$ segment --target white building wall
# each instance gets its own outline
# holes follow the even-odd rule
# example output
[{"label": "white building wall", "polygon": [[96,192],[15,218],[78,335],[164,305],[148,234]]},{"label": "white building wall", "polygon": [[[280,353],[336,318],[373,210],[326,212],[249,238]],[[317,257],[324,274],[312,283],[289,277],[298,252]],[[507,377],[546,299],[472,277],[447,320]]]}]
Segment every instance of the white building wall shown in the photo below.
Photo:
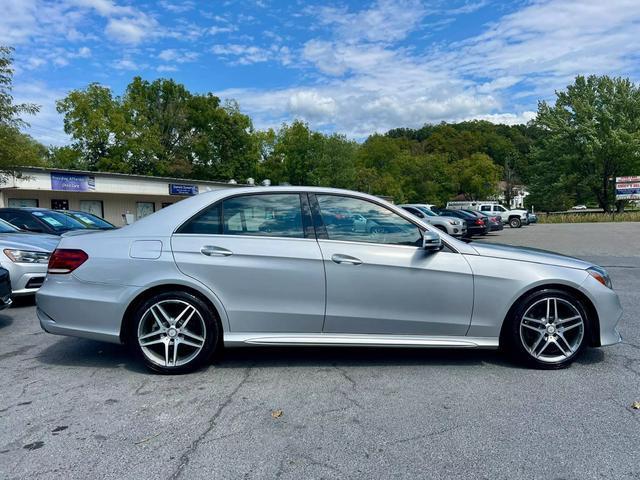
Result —
[{"label": "white building wall", "polygon": [[[173,203],[188,197],[179,195],[169,195],[169,184],[196,185],[200,193],[214,189],[243,187],[243,185],[165,178],[107,174],[58,170],[24,169],[20,178],[12,178],[7,183],[0,186],[0,207],[8,207],[11,199],[36,200],[39,207],[52,208],[52,200],[67,200],[71,210],[80,210],[81,200],[102,201],[104,219],[120,227],[124,222],[122,214],[131,213],[136,217],[138,213],[138,203],[143,202],[153,203],[154,212],[160,210],[163,204]],[[73,191],[52,191],[51,172],[69,173],[93,176],[95,180],[95,190],[81,192]]]}]

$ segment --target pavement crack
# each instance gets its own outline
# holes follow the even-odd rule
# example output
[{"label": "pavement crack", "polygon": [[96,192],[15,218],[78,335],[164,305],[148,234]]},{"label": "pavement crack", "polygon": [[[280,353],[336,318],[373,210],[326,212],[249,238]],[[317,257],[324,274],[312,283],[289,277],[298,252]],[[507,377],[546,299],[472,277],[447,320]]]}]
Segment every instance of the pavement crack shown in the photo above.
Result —
[{"label": "pavement crack", "polygon": [[169,480],[175,480],[179,478],[189,463],[191,455],[196,451],[201,443],[214,428],[218,419],[226,407],[232,402],[233,398],[240,389],[247,381],[252,367],[248,367],[244,372],[241,380],[237,385],[226,397],[209,419],[207,427],[190,445],[187,449],[180,457],[178,466],[173,473],[169,476]]},{"label": "pavement crack", "polygon": [[413,441],[432,437],[440,435],[460,428],[460,424],[455,426],[449,427],[434,431],[409,437],[404,438],[387,443],[387,445],[395,445]]}]

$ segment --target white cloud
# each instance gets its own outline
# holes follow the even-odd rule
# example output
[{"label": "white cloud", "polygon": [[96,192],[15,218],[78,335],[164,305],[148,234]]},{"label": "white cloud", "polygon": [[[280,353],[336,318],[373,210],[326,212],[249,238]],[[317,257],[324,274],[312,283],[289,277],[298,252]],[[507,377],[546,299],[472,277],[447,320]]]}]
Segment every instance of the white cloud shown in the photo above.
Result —
[{"label": "white cloud", "polygon": [[134,17],[116,18],[109,19],[105,31],[108,36],[113,40],[120,43],[133,44],[135,45],[152,36],[155,34],[156,22],[150,18],[144,15]]},{"label": "white cloud", "polygon": [[174,72],[178,70],[177,67],[176,67],[172,65],[161,65],[156,68],[156,70],[159,72]]},{"label": "white cloud", "polygon": [[[257,126],[275,126],[294,117],[304,118],[314,126],[344,132],[356,137],[401,126],[417,127],[425,123],[482,119],[498,123],[525,123],[533,118],[536,98],[552,96],[555,89],[562,89],[578,74],[638,74],[637,62],[640,45],[640,3],[636,0],[534,0],[487,26],[483,33],[459,42],[425,51],[398,46],[397,42],[423,26],[431,13],[421,8],[410,9],[410,2],[395,3],[379,1],[373,7],[359,11],[327,8],[312,11],[319,16],[320,23],[332,28],[333,36],[319,36],[306,41],[299,55],[311,66],[309,86],[266,91],[233,89],[220,93],[239,100],[241,107],[253,115]],[[469,13],[486,5],[480,0],[447,12],[458,14]],[[519,97],[526,98],[527,107],[510,107]]]},{"label": "white cloud", "polygon": [[291,50],[285,46],[272,45],[271,47],[265,48],[253,45],[235,44],[230,43],[228,44],[216,44],[211,47],[211,52],[225,60],[232,65],[247,65],[271,61],[276,61],[286,65],[290,64],[292,60]]},{"label": "white cloud", "polygon": [[400,40],[416,27],[427,12],[421,2],[417,0],[378,0],[372,7],[355,13],[350,12],[345,8],[325,7],[319,8],[319,19],[322,24],[335,26],[338,34],[342,39],[349,41],[359,41],[390,42]]},{"label": "white cloud", "polygon": [[126,70],[135,71],[139,70],[144,67],[138,64],[130,58],[123,58],[116,61],[112,64],[113,68],[120,70]]},{"label": "white cloud", "polygon": [[175,49],[165,49],[158,54],[158,58],[166,62],[186,63],[195,61],[199,57],[199,53],[187,51]]}]

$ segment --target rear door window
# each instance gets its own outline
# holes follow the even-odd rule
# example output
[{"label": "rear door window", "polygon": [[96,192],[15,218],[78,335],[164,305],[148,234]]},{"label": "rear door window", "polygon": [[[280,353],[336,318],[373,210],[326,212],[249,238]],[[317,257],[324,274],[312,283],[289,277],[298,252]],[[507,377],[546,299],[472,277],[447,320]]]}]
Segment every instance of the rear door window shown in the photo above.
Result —
[{"label": "rear door window", "polygon": [[228,235],[261,236],[296,238],[305,238],[304,233],[300,195],[296,194],[272,194],[250,195],[235,197],[223,201],[222,205],[223,219],[223,233]]}]

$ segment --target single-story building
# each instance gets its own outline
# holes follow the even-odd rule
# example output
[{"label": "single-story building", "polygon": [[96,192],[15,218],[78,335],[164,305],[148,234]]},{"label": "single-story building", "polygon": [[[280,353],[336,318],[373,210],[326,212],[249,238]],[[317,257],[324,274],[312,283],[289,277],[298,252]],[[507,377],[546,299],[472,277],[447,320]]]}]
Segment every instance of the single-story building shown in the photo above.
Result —
[{"label": "single-story building", "polygon": [[116,225],[120,226],[148,215],[164,207],[190,196],[210,190],[249,186],[232,183],[101,172],[54,169],[35,167],[23,167],[16,170],[15,175],[0,185],[0,207],[39,207],[55,209],[65,209],[85,211],[99,216]]}]

